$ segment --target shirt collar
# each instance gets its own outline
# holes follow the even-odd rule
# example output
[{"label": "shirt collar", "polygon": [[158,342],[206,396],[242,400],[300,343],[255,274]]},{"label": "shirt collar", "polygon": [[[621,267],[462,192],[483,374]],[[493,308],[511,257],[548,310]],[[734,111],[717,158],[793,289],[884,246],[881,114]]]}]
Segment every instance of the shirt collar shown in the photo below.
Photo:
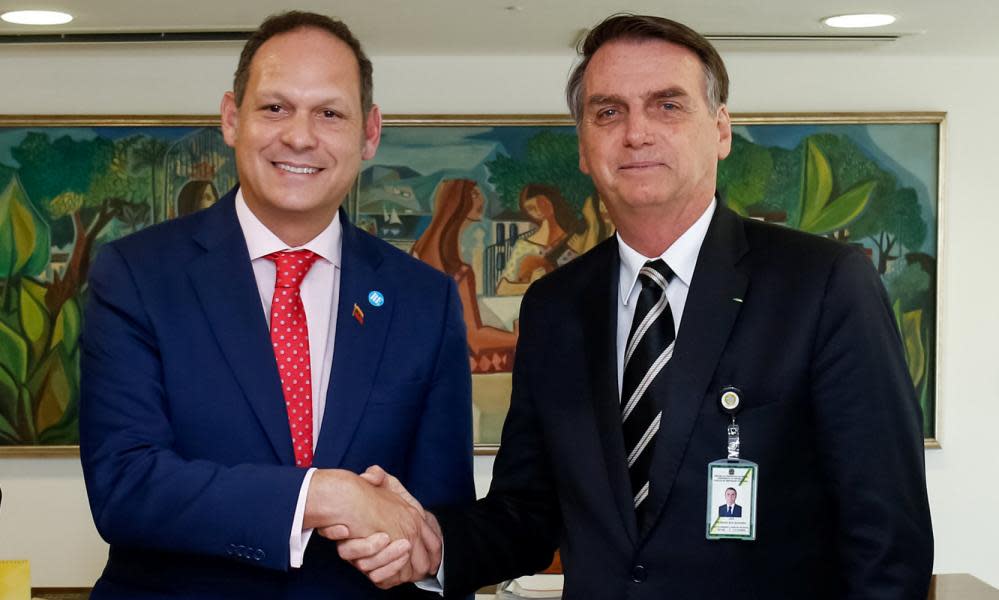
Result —
[{"label": "shirt collar", "polygon": [[237,217],[245,238],[251,261],[282,250],[290,250],[307,249],[336,266],[340,266],[341,253],[342,227],[339,217],[339,213],[321,233],[301,247],[291,248],[266,227],[254,214],[247,205],[242,194],[242,190],[238,189],[236,194],[235,203]]},{"label": "shirt collar", "polygon": [[626,306],[633,289],[637,283],[639,272],[647,261],[662,258],[674,273],[674,277],[689,287],[692,278],[698,255],[717,204],[717,200],[713,200],[699,218],[671,245],[658,257],[646,257],[629,246],[617,234],[620,260],[621,265],[619,282],[621,303]]}]

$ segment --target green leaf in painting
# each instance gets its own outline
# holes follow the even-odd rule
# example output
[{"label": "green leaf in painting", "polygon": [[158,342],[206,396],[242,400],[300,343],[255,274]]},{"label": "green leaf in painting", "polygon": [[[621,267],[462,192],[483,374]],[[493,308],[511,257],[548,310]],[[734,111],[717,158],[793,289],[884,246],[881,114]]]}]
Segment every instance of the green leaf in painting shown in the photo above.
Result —
[{"label": "green leaf in painting", "polygon": [[[0,366],[0,418],[5,419],[8,424],[13,423],[17,421],[19,391],[20,387],[6,368]],[[18,438],[15,432],[14,437]]]},{"label": "green leaf in painting", "polygon": [[23,333],[31,347],[33,363],[37,362],[45,352],[51,328],[51,321],[44,303],[45,287],[29,279],[22,279],[20,295],[20,319]]},{"label": "green leaf in painting", "polygon": [[37,240],[33,219],[28,209],[18,202],[12,202],[10,209],[10,217],[13,229],[16,256],[15,271],[19,272],[29,260]]},{"label": "green leaf in painting", "polygon": [[823,234],[844,228],[861,214],[867,205],[876,182],[871,181],[860,184],[845,192],[828,205],[810,224],[802,223],[802,229],[815,234]]},{"label": "green leaf in painting", "polygon": [[37,212],[30,202],[18,178],[14,175],[0,194],[0,262],[4,272],[0,273],[0,277],[10,278],[19,275],[40,275],[50,261],[50,236],[48,224]]},{"label": "green leaf in painting", "polygon": [[63,306],[56,320],[55,326],[52,337],[50,348],[53,348],[61,342],[67,355],[72,355],[77,345],[81,326],[81,313],[78,302],[75,298],[70,298]]},{"label": "green leaf in painting", "polygon": [[26,381],[29,350],[28,345],[21,335],[0,320],[0,365],[8,369],[16,381],[22,382]]},{"label": "green leaf in painting", "polygon": [[922,338],[922,309],[903,313],[901,321],[901,330],[908,369],[913,382],[917,389],[925,374],[926,368],[926,353]]},{"label": "green leaf in painting", "polygon": [[62,352],[57,349],[48,354],[44,362],[34,375],[29,385],[35,399],[34,405],[35,429],[40,432],[58,423],[61,419],[69,403],[72,389]]},{"label": "green leaf in painting", "polygon": [[831,196],[833,181],[832,171],[828,161],[822,152],[813,141],[809,140],[806,144],[806,159],[802,191],[800,221],[799,228],[805,229],[806,224],[814,222],[822,211]]},{"label": "green leaf in painting", "polygon": [[9,421],[5,416],[0,415],[0,445],[12,445],[18,442],[18,435]]}]

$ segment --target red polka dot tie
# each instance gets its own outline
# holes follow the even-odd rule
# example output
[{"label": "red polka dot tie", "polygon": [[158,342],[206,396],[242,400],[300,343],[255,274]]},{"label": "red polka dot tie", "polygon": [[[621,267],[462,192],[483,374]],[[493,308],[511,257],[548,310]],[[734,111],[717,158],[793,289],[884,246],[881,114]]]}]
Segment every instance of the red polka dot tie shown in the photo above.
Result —
[{"label": "red polka dot tie", "polygon": [[319,256],[308,250],[274,252],[265,257],[276,263],[277,272],[271,308],[270,332],[283,391],[297,466],[308,467],[312,465],[313,436],[312,427],[312,382],[307,320],[300,294],[300,284]]}]

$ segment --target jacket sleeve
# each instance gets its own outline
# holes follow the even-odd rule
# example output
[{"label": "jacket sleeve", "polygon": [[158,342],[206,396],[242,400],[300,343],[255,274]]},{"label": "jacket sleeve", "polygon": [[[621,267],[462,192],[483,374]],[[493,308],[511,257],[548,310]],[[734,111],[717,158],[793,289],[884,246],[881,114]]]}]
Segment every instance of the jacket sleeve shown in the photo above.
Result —
[{"label": "jacket sleeve", "polygon": [[868,258],[852,250],[841,253],[830,271],[811,362],[812,400],[821,459],[835,497],[838,525],[837,545],[847,598],[920,598],[926,595],[932,568],[933,542],[925,478],[922,420],[903,354],[899,332],[883,286]]},{"label": "jacket sleeve", "polygon": [[443,304],[444,311],[433,373],[425,398],[416,436],[410,448],[407,470],[407,489],[428,508],[471,503],[475,498],[473,472],[471,384],[467,342],[461,303],[454,282],[449,280]]},{"label": "jacket sleeve", "polygon": [[290,528],[305,471],[291,467],[248,464],[226,466],[209,461],[184,458],[176,452],[157,341],[130,266],[112,243],[103,248],[92,269],[82,337],[80,418],[81,458],[93,519],[103,539],[115,545],[224,557],[273,569],[288,569]]},{"label": "jacket sleeve", "polygon": [[503,429],[500,448],[495,461],[489,494],[473,505],[437,513],[444,535],[445,553],[445,598],[456,598],[474,591],[482,586],[542,570],[550,564],[561,532],[561,519],[550,460],[546,452],[541,423],[530,387],[531,369],[545,329],[533,306],[532,293],[524,297],[521,314],[521,335],[518,341],[513,377],[511,404]]}]

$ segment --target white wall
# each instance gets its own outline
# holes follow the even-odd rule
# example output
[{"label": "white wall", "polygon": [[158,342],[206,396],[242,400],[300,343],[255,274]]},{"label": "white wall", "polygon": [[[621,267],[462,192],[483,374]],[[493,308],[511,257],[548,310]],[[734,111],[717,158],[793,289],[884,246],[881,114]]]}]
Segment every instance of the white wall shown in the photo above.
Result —
[{"label": "white wall", "polygon": [[[935,572],[969,572],[999,587],[999,565],[992,547],[999,536],[999,520],[988,517],[999,496],[999,471],[994,464],[995,423],[999,423],[999,373],[993,352],[999,331],[993,227],[999,220],[999,201],[995,176],[999,123],[994,110],[999,59],[955,56],[940,59],[825,53],[731,53],[725,56],[733,79],[730,108],[735,112],[936,110],[948,112],[943,207],[943,246],[940,266],[941,406],[938,432],[944,449],[927,451],[927,469],[937,544]],[[208,114],[216,112],[221,93],[228,87],[238,47],[223,44],[194,46],[2,48],[0,66],[0,111],[11,114]],[[78,461],[72,458],[0,458],[0,484],[5,492],[0,518],[0,559],[30,558],[35,586],[87,586],[96,579],[106,553],[89,517]],[[550,57],[375,57],[376,99],[387,113],[563,113],[562,86],[572,61],[569,54]],[[475,475],[480,494],[487,488],[491,460],[479,457]]]}]

